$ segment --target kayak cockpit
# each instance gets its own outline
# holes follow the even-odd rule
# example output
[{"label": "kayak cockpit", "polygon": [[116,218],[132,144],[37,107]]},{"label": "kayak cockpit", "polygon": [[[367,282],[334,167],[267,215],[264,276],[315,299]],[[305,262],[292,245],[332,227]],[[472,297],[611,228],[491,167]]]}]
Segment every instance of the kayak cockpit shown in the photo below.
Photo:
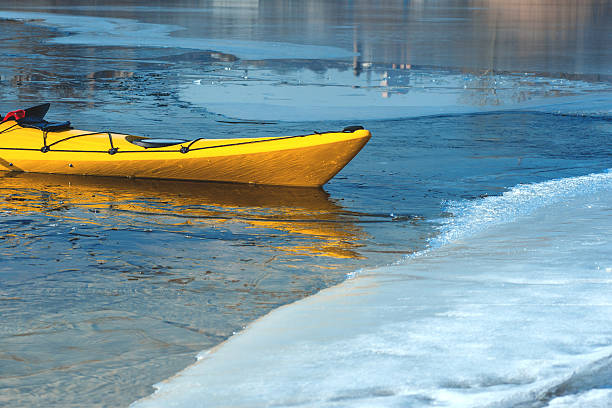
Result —
[{"label": "kayak cockpit", "polygon": [[189,139],[168,139],[170,138],[158,139],[130,135],[125,137],[125,140],[135,145],[140,146],[146,148],[158,148],[178,145],[184,143],[189,142]]}]

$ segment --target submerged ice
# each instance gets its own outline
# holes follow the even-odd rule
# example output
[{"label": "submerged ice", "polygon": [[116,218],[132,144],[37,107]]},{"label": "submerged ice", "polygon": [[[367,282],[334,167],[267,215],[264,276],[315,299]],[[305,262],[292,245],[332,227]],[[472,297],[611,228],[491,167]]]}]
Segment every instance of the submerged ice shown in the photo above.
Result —
[{"label": "submerged ice", "polygon": [[[459,212],[460,223],[448,223],[445,242],[439,248],[424,252],[400,265],[365,272],[353,279],[265,316],[215,350],[201,354],[200,361],[158,387],[153,397],[134,403],[133,407],[200,406],[399,406],[506,407],[523,406],[576,407],[607,406],[612,400],[612,303],[609,294],[612,283],[612,241],[609,234],[612,203],[612,172],[516,187],[502,196],[485,198],[448,209]],[[511,214],[491,223],[489,214]],[[487,229],[472,228],[485,222]]]}]

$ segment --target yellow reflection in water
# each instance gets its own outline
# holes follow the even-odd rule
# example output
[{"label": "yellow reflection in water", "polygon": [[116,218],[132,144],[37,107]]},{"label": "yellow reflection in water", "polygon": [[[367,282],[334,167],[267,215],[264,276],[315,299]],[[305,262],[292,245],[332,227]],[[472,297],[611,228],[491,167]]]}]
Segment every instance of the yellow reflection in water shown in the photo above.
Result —
[{"label": "yellow reflection in water", "polygon": [[[91,177],[45,174],[0,172],[0,189],[3,199],[0,203],[0,210],[13,214],[37,213],[111,228],[120,225],[154,224],[160,228],[185,225],[229,226],[236,222],[253,230],[254,239],[260,229],[281,231],[296,239],[283,239],[283,244],[273,248],[297,255],[316,256],[326,256],[336,258],[363,258],[357,251],[365,234],[353,221],[353,217],[331,200],[325,190],[314,188],[299,188],[213,183],[98,177]],[[79,208],[86,211],[70,211]]]}]

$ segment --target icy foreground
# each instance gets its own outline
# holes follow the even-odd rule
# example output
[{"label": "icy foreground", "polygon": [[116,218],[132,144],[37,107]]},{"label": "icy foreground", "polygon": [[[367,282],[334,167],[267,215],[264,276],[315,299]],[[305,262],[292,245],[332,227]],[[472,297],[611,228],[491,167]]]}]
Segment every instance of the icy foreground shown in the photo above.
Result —
[{"label": "icy foreground", "polygon": [[548,406],[555,407],[608,406],[612,401],[612,303],[609,295],[612,284],[612,242],[610,238],[612,199],[612,173],[605,173],[516,187],[500,197],[488,197],[471,203],[450,205],[449,210],[455,211],[454,223],[447,226],[437,247],[395,266],[361,273],[358,277],[267,315],[216,349],[201,355],[199,361],[168,381],[157,385],[157,393],[136,403],[132,407],[375,406],[443,406],[464,407],[487,406]]}]

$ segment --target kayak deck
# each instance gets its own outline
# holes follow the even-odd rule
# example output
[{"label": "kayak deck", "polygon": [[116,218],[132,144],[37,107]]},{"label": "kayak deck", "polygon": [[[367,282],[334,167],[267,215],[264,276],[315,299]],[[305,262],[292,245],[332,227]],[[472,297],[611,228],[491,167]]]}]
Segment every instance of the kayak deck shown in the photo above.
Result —
[{"label": "kayak deck", "polygon": [[347,128],[343,131],[294,136],[254,138],[214,139],[201,138],[190,140],[181,138],[162,140],[109,132],[88,132],[72,129],[49,132],[36,128],[22,126],[18,120],[8,120],[0,123],[0,170],[27,172],[127,177],[246,183],[292,186],[316,187],[324,184],[336,174],[358,153],[371,137],[370,132],[360,127]]}]

